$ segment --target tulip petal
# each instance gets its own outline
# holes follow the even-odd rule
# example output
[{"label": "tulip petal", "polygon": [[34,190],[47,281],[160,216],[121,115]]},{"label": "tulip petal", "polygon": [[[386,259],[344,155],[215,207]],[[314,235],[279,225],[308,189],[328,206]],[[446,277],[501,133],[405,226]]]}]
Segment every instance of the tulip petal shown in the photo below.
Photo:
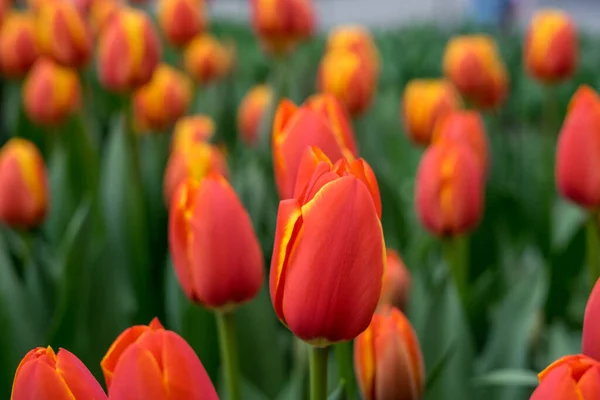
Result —
[{"label": "tulip petal", "polygon": [[106,395],[98,382],[93,376],[86,366],[74,355],[65,349],[60,349],[57,354],[56,361],[56,369],[62,378],[67,384],[75,399],[97,400],[106,399]]},{"label": "tulip petal", "polygon": [[596,366],[589,368],[585,373],[579,380],[577,385],[580,392],[582,396],[582,400],[591,400],[600,398],[600,365],[596,365]]},{"label": "tulip petal", "polygon": [[375,365],[374,333],[373,326],[373,321],[371,325],[354,340],[354,366],[358,384],[362,393],[366,400],[370,400],[374,399],[375,379],[376,372]]},{"label": "tulip petal", "polygon": [[55,369],[41,358],[37,358],[25,363],[18,369],[13,386],[11,400],[76,400],[76,398],[62,378],[58,374]]},{"label": "tulip petal", "polygon": [[578,390],[576,384],[571,375],[571,368],[567,365],[561,365],[548,373],[536,389],[530,398],[530,400],[546,400],[550,399],[555,400],[572,400],[582,398],[578,394]]},{"label": "tulip petal", "polygon": [[596,283],[590,295],[586,306],[583,325],[582,342],[582,353],[597,360],[600,360],[600,344],[598,338],[600,338],[600,318],[597,317],[600,315],[600,278]]}]

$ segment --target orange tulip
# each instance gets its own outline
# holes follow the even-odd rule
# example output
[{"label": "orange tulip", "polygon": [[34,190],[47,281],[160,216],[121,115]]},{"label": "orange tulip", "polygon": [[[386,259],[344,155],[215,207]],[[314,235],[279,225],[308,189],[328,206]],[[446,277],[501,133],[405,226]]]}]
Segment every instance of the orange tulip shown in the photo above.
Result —
[{"label": "orange tulip", "polygon": [[402,113],[405,129],[408,136],[414,143],[425,146],[429,145],[434,128],[437,121],[448,112],[461,108],[461,99],[454,87],[450,82],[444,79],[412,79],[405,87],[402,104]]},{"label": "orange tulip", "polygon": [[239,134],[246,144],[251,145],[255,144],[259,138],[259,131],[266,111],[272,101],[273,93],[272,89],[266,85],[256,85],[247,92],[239,107],[237,118]]},{"label": "orange tulip", "polygon": [[181,46],[186,44],[195,36],[206,29],[207,22],[206,19],[203,0],[160,0],[158,4],[157,15],[160,26],[167,40],[172,44],[176,46]]},{"label": "orange tulip", "polygon": [[479,108],[486,109],[495,108],[502,104],[507,94],[508,78],[506,70],[493,39],[485,35],[469,35],[467,36],[459,36],[451,39],[446,47],[443,64],[445,74],[462,94],[466,98]]},{"label": "orange tulip", "polygon": [[348,116],[340,103],[334,96],[323,94],[310,97],[300,108],[285,98],[281,101],[276,112],[273,127],[272,142],[273,154],[276,182],[281,200],[292,197],[296,182],[297,169],[304,153],[310,146],[317,146],[331,159],[336,160],[344,156],[350,158],[358,154],[354,138],[354,134]]},{"label": "orange tulip", "polygon": [[365,400],[381,400],[385,399],[406,400],[419,400],[424,392],[425,375],[424,366],[419,343],[416,335],[410,323],[403,313],[392,307],[385,307],[375,313],[368,328],[360,335],[356,339],[354,343],[354,366],[360,390]]},{"label": "orange tulip", "polygon": [[144,12],[129,8],[121,8],[115,16],[109,20],[99,36],[98,51],[98,72],[101,83],[110,90],[118,92],[130,91],[149,82],[152,77],[154,70],[158,65],[161,57],[160,41],[149,18]]},{"label": "orange tulip", "polygon": [[313,6],[310,0],[251,0],[251,18],[254,31],[261,40],[266,51],[278,55],[283,55],[292,51],[297,44],[311,36],[314,29],[314,15]]},{"label": "orange tulip", "polygon": [[27,400],[31,399],[42,400],[106,400],[107,396],[100,385],[82,362],[74,355],[65,349],[61,349],[55,354],[51,347],[44,348],[38,347],[25,355],[17,369],[13,384],[11,400]]},{"label": "orange tulip", "polygon": [[152,78],[148,83],[136,90],[133,97],[134,111],[135,122],[140,130],[147,130],[162,131],[171,125],[179,118],[185,114],[192,99],[193,91],[193,85],[191,79],[183,73],[172,67],[166,64],[160,64],[155,70]]},{"label": "orange tulip", "polygon": [[445,145],[435,145],[428,148],[422,158],[417,172],[415,192],[416,211],[424,227],[432,233],[438,236],[451,236],[463,234],[474,228],[481,219],[484,191],[482,166],[475,153],[467,144],[451,143]]},{"label": "orange tulip", "polygon": [[362,26],[354,25],[343,25],[333,29],[329,34],[326,46],[326,52],[345,51],[350,51],[359,54],[369,61],[377,72],[379,71],[380,57],[374,39],[368,30]]},{"label": "orange tulip", "polygon": [[109,392],[109,399],[114,400],[144,399],[161,400],[175,399],[198,400],[218,400],[216,392],[201,362],[193,350],[186,341],[173,331],[165,330],[156,318],[147,326],[134,326],[127,329],[119,335],[106,354],[101,363]]},{"label": "orange tulip", "polygon": [[334,165],[320,149],[313,147],[306,150],[298,174],[298,180],[293,197],[280,202],[270,274],[270,294],[275,311],[281,321],[299,338],[315,346],[323,346],[335,342],[353,339],[367,327],[380,297],[385,258],[385,251],[382,228],[379,220],[380,210],[379,193],[375,177],[367,163],[362,159],[351,161],[342,159]]},{"label": "orange tulip", "polygon": [[122,0],[92,0],[89,10],[89,16],[90,26],[94,37],[98,36],[103,29],[114,17],[118,15],[120,9],[123,7]]},{"label": "orange tulip", "polygon": [[380,306],[390,305],[402,310],[406,308],[408,301],[411,284],[411,276],[400,256],[395,250],[387,248],[386,268],[383,279],[382,290],[379,302]]},{"label": "orange tulip", "polygon": [[11,12],[6,17],[0,28],[0,71],[4,76],[12,78],[19,78],[26,74],[37,59],[39,55],[39,50],[37,44],[35,18],[31,12]]},{"label": "orange tulip", "polygon": [[561,10],[553,9],[540,10],[533,16],[525,37],[524,52],[523,56],[527,72],[533,77],[545,83],[552,83],[568,79],[574,72],[578,63],[579,49],[576,27],[570,16]]},{"label": "orange tulip", "polygon": [[588,299],[584,315],[582,339],[582,352],[586,355],[600,361],[600,344],[597,339],[600,334],[600,320],[598,320],[597,316],[600,311],[600,280],[598,280],[595,285]]},{"label": "orange tulip", "polygon": [[180,185],[171,203],[169,218],[169,245],[176,273],[185,294],[191,300],[212,309],[227,311],[255,297],[259,290],[264,279],[263,255],[249,216],[233,189],[223,177],[217,174],[211,174],[200,182],[189,178]]},{"label": "orange tulip", "polygon": [[21,227],[30,227],[38,225],[45,217],[49,201],[49,194],[46,168],[42,156],[33,143],[20,138],[12,138],[0,150],[0,221],[12,226]]},{"label": "orange tulip", "polygon": [[530,400],[569,400],[573,399],[584,400],[592,400],[597,399],[600,392],[600,363],[583,355],[576,355],[572,356],[566,356],[553,363],[538,375],[540,382],[539,386],[531,396]]},{"label": "orange tulip", "polygon": [[5,16],[7,15],[10,9],[10,0],[0,0],[0,23],[1,25],[3,21]]},{"label": "orange tulip", "polygon": [[193,77],[195,81],[201,84],[206,84],[224,78],[232,69],[235,57],[235,49],[231,43],[225,44],[221,44],[216,38],[209,34],[201,34],[192,39],[187,46],[184,53],[184,61],[185,69],[189,75]]},{"label": "orange tulip", "polygon": [[40,58],[33,66],[26,78],[22,89],[23,95],[23,104],[28,117],[33,121],[41,125],[56,125],[62,122],[80,107],[80,82],[77,74],[73,69],[59,65],[50,59]]},{"label": "orange tulip", "polygon": [[42,54],[51,58],[61,64],[75,68],[83,67],[90,59],[92,52],[92,46],[91,33],[83,16],[72,2],[62,1],[48,1],[41,3],[36,13],[38,45]]},{"label": "orange tulip", "polygon": [[593,208],[600,206],[600,174],[595,173],[600,170],[600,96],[590,87],[583,85],[577,91],[571,99],[564,123],[559,135],[556,152],[556,179],[558,188],[562,196],[584,207]]},{"label": "orange tulip", "polygon": [[194,143],[200,143],[208,141],[214,135],[215,129],[215,125],[213,121],[209,116],[199,114],[197,115],[184,117],[179,119],[175,125],[173,132],[173,136],[171,150],[173,151],[184,150],[193,146]]}]

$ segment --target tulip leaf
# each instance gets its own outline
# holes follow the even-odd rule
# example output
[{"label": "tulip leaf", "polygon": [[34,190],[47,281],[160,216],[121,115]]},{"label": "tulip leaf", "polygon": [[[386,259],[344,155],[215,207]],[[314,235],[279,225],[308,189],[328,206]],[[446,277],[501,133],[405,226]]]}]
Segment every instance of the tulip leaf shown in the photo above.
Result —
[{"label": "tulip leaf", "polygon": [[328,400],[345,400],[347,399],[345,387],[345,383],[342,379],[339,384],[337,388],[328,396]]},{"label": "tulip leaf", "polygon": [[552,227],[552,245],[553,249],[560,251],[564,249],[574,237],[578,230],[580,230],[584,225],[589,215],[580,207],[559,198],[554,205],[552,215],[553,222]]},{"label": "tulip leaf", "polygon": [[502,387],[511,386],[519,386],[531,388],[535,388],[539,383],[537,375],[534,371],[515,369],[503,369],[501,370],[497,370],[491,371],[481,376],[479,376],[473,379],[473,384],[480,386],[498,386]]}]

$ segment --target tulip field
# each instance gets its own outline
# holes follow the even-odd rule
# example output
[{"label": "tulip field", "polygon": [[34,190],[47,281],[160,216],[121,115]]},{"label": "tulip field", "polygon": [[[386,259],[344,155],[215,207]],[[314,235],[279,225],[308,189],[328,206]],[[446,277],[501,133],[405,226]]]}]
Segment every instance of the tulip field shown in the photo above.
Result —
[{"label": "tulip field", "polygon": [[425,23],[394,29],[371,29],[351,24],[323,31],[311,0],[249,0],[250,20],[242,22],[209,19],[211,3],[203,0],[0,0],[0,398],[19,400],[338,400],[527,400],[600,399],[600,249],[600,51],[600,38],[580,30],[570,16],[559,10],[538,10],[526,29],[494,29],[469,25],[447,31]]}]

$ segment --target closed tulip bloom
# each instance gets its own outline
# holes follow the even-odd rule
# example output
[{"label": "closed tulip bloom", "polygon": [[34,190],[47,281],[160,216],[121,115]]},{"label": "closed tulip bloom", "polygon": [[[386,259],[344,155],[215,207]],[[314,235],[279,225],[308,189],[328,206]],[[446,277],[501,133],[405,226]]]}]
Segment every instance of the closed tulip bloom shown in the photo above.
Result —
[{"label": "closed tulip bloom", "polygon": [[358,154],[352,128],[347,114],[340,102],[332,95],[321,94],[311,97],[302,106],[298,107],[289,100],[285,99],[281,101],[277,109],[273,125],[272,144],[275,174],[278,191],[281,199],[286,199],[292,197],[296,182],[297,169],[304,153],[311,146],[319,147],[330,159],[337,160],[345,156],[350,158]]},{"label": "closed tulip bloom", "polygon": [[474,151],[466,144],[451,143],[447,145],[438,145],[430,146],[423,155],[417,172],[415,192],[416,211],[421,222],[428,231],[437,236],[453,236],[462,234],[471,230],[479,223],[482,213],[484,185],[482,167]]},{"label": "closed tulip bloom", "polygon": [[133,97],[134,113],[135,120],[139,129],[144,130],[162,131],[167,128],[179,118],[185,114],[192,99],[193,85],[191,79],[180,71],[166,64],[161,64],[155,70],[152,79],[145,85],[136,90]]},{"label": "closed tulip bloom", "polygon": [[410,323],[403,313],[394,308],[388,306],[381,309],[374,314],[369,326],[354,342],[354,366],[360,390],[365,400],[419,400],[424,392],[424,379],[425,375],[420,346],[416,335]]},{"label": "closed tulip bloom", "polygon": [[466,36],[459,36],[451,39],[446,47],[443,64],[445,74],[452,82],[464,97],[481,109],[491,109],[500,106],[506,98],[508,86],[508,78],[506,70],[493,39],[485,35],[468,35]]},{"label": "closed tulip bloom", "polygon": [[26,78],[22,89],[24,106],[27,116],[37,124],[50,126],[59,124],[80,107],[80,85],[78,74],[71,68],[62,66],[49,59],[39,58],[33,66]]},{"label": "closed tulip bloom", "polygon": [[116,400],[150,399],[155,400],[184,399],[189,400],[218,400],[216,392],[201,362],[194,351],[184,339],[174,332],[164,329],[158,320],[154,319],[149,326],[134,326],[127,329],[117,337],[101,362],[109,393],[109,399]]},{"label": "closed tulip bloom", "polygon": [[357,25],[343,25],[333,29],[328,36],[326,47],[326,52],[345,51],[355,52],[371,62],[376,72],[379,72],[380,57],[374,40],[371,34],[365,27]]},{"label": "closed tulip bloom", "polygon": [[168,41],[175,46],[183,46],[195,36],[206,29],[207,24],[204,7],[204,0],[160,0],[158,4],[157,15],[160,27]]},{"label": "closed tulip bloom", "polygon": [[144,12],[129,8],[121,8],[115,16],[110,19],[102,31],[99,37],[97,62],[100,82],[109,90],[119,92],[126,92],[137,88],[149,82],[155,69],[159,64],[161,56],[161,48],[159,39],[150,19]]},{"label": "closed tulip bloom", "polygon": [[88,16],[90,23],[90,27],[94,37],[97,37],[104,28],[114,17],[118,15],[119,11],[123,6],[122,0],[92,0],[89,10]]},{"label": "closed tulip bloom", "polygon": [[35,18],[31,12],[17,12],[15,11],[8,14],[4,21],[0,27],[0,72],[3,76],[11,78],[19,78],[26,74],[37,59],[39,55],[39,50],[37,44]]},{"label": "closed tulip bloom", "polygon": [[74,355],[65,349],[61,349],[55,354],[51,347],[44,348],[39,347],[28,352],[18,366],[14,379],[11,400],[106,400],[107,396],[100,385],[82,362]]},{"label": "closed tulip bloom", "polygon": [[582,350],[583,354],[596,360],[600,361],[600,344],[597,339],[600,334],[600,321],[597,316],[600,312],[600,280],[598,280],[595,285],[588,299],[584,315],[582,339]]},{"label": "closed tulip bloom", "polygon": [[540,384],[530,398],[530,400],[569,400],[573,399],[584,400],[591,400],[598,399],[600,395],[600,362],[582,355],[574,355],[572,356],[566,356],[553,363],[538,375]]},{"label": "closed tulip bloom", "polygon": [[251,0],[251,17],[253,29],[262,42],[263,46],[267,52],[277,55],[284,55],[292,51],[295,46],[312,35],[314,28],[314,14],[312,2],[309,0]]},{"label": "closed tulip bloom", "polygon": [[235,48],[230,44],[222,44],[213,36],[209,34],[201,34],[191,40],[185,49],[184,56],[184,61],[185,69],[192,78],[197,82],[204,85],[223,78],[231,71],[235,56]]},{"label": "closed tulip bloom", "polygon": [[411,284],[411,276],[400,256],[395,250],[387,248],[386,267],[383,279],[382,290],[379,302],[380,306],[390,305],[404,311],[408,303],[409,295]]},{"label": "closed tulip bloom", "polygon": [[215,124],[210,116],[200,114],[181,118],[180,118],[175,125],[173,132],[171,151],[185,150],[193,146],[193,144],[206,142],[212,138],[215,132]]},{"label": "closed tulip bloom", "polygon": [[0,150],[0,221],[13,227],[32,227],[38,225],[46,215],[49,201],[49,193],[46,168],[42,156],[33,143],[20,138],[12,138]]},{"label": "closed tulip bloom", "polygon": [[402,114],[405,130],[409,138],[415,143],[424,146],[429,145],[436,122],[443,116],[449,112],[461,108],[461,100],[458,93],[450,82],[444,79],[414,79],[409,81],[404,90],[402,105]]},{"label": "closed tulip bloom", "polygon": [[380,200],[375,178],[369,166],[362,160],[350,161],[343,159],[334,164],[316,146],[306,150],[298,174],[299,178],[293,197],[280,202],[270,274],[270,294],[275,311],[281,321],[299,338],[315,346],[322,346],[341,341],[353,339],[367,327],[379,300],[385,260],[385,250],[381,225],[379,220]]},{"label": "closed tulip bloom", "polygon": [[557,9],[545,9],[537,12],[532,18],[525,37],[524,52],[524,59],[527,72],[534,78],[546,83],[553,83],[567,79],[573,74],[577,66],[579,51],[579,46],[575,24],[567,13]]},{"label": "closed tulip bloom", "polygon": [[259,131],[266,111],[272,101],[273,93],[272,89],[267,85],[256,85],[247,92],[239,107],[237,116],[238,132],[243,141],[248,145],[252,145],[256,143],[259,138]]},{"label": "closed tulip bloom", "polygon": [[556,179],[559,192],[566,198],[582,207],[593,208],[600,206],[600,172],[600,145],[600,96],[591,88],[584,85],[579,88],[572,98],[559,136],[556,151]]}]

